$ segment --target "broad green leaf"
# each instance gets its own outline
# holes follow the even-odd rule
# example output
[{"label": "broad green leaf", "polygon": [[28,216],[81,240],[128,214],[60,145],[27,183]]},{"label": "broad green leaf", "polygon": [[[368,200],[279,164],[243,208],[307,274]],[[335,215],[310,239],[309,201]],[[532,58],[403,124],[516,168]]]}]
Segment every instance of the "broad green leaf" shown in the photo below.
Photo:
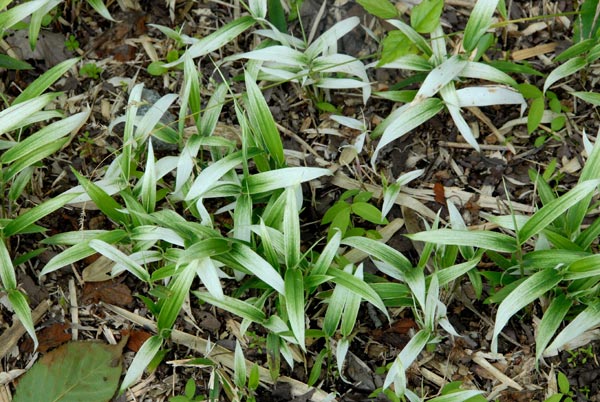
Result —
[{"label": "broad green leaf", "polygon": [[302,271],[296,268],[292,268],[286,270],[285,277],[285,300],[286,308],[291,328],[295,338],[302,349],[305,350],[305,310],[304,287]]},{"label": "broad green leaf", "polygon": [[351,211],[363,219],[374,224],[379,224],[379,225],[388,223],[386,219],[382,217],[381,211],[371,204],[366,202],[356,202],[351,205]]},{"label": "broad green leaf", "polygon": [[39,344],[35,331],[34,325],[29,304],[23,293],[16,289],[8,289],[8,299],[17,317],[29,335],[32,339],[34,343],[34,350],[36,350]]},{"label": "broad green leaf", "polygon": [[59,347],[42,356],[19,381],[13,401],[20,402],[80,401],[93,402],[103,402],[111,399],[117,389],[122,369],[122,361],[121,357],[123,345],[109,345],[99,342],[82,341],[78,342],[70,342]]},{"label": "broad green leaf", "polygon": [[577,184],[574,188],[564,195],[556,199],[545,205],[539,210],[523,225],[518,233],[520,242],[522,244],[545,228],[567,211],[571,207],[594,191],[600,183],[600,180],[588,180]]},{"label": "broad green leaf", "polygon": [[258,173],[245,178],[242,186],[247,190],[249,194],[253,194],[264,193],[283,188],[292,186],[316,179],[322,176],[327,176],[332,174],[330,170],[322,168],[306,167],[289,167]]},{"label": "broad green leaf", "polygon": [[569,60],[555,69],[548,75],[544,84],[543,91],[544,93],[556,82],[575,73],[583,68],[587,65],[587,61],[582,57],[576,57]]},{"label": "broad green leaf", "polygon": [[248,99],[247,111],[250,122],[256,135],[265,146],[265,152],[267,152],[274,162],[274,167],[283,167],[285,164],[285,160],[281,138],[272,115],[260,89],[253,78],[246,72],[245,75],[245,80],[247,92],[247,101]]},{"label": "broad green leaf", "polygon": [[[186,52],[193,58],[204,56],[220,48],[231,41],[255,23],[254,19],[250,16],[245,16],[228,23],[209,35],[195,42]],[[166,64],[165,67],[173,67],[183,62],[182,57],[180,59],[172,63]]]},{"label": "broad green leaf", "polygon": [[[244,355],[241,347],[238,341],[236,339],[236,343],[234,355],[234,382],[239,388],[243,388],[246,384],[246,365]],[[191,393],[193,398],[195,392]]]},{"label": "broad green leaf", "polygon": [[413,234],[405,235],[412,240],[427,242],[431,242],[435,244],[467,246],[471,246],[495,251],[511,253],[517,250],[516,240],[512,237],[504,234],[488,231],[456,231],[449,229],[436,229]]},{"label": "broad green leaf", "polygon": [[559,333],[551,344],[544,352],[544,356],[551,356],[555,355],[569,342],[577,338],[585,332],[600,325],[600,301],[594,300],[580,313]]},{"label": "broad green leaf", "polygon": [[596,45],[596,40],[592,39],[587,39],[580,42],[576,43],[572,46],[562,52],[553,59],[553,61],[558,62],[562,62],[573,58],[587,52],[591,49]]},{"label": "broad green leaf", "polygon": [[539,361],[543,354],[551,339],[555,334],[572,305],[573,301],[569,299],[562,293],[553,299],[550,305],[545,312],[539,325],[536,337],[536,361]]},{"label": "broad green leaf", "polygon": [[333,276],[334,278],[333,282],[344,287],[358,295],[365,300],[372,304],[385,314],[388,319],[390,318],[383,302],[377,293],[365,282],[348,273],[336,268],[329,268],[326,274]]},{"label": "broad green leaf", "polygon": [[141,377],[144,371],[158,352],[162,346],[163,338],[157,335],[154,335],[146,340],[140,349],[136,354],[131,364],[119,389],[119,393],[123,393]]},{"label": "broad green leaf", "polygon": [[467,52],[473,51],[477,46],[481,37],[482,37],[491,25],[492,21],[492,16],[498,4],[498,0],[478,0],[475,5],[471,13],[464,32],[463,46]]},{"label": "broad green leaf", "polygon": [[527,124],[527,129],[529,135],[538,128],[542,120],[545,107],[545,100],[542,96],[532,101],[528,115]]},{"label": "broad green leaf", "polygon": [[62,194],[45,202],[33,208],[19,216],[6,225],[3,231],[4,236],[11,236],[19,233],[35,222],[62,207],[78,195],[76,194]]},{"label": "broad green leaf", "polygon": [[[431,118],[441,111],[444,107],[444,103],[439,98],[427,98],[420,102],[415,102],[403,106],[397,109],[388,116],[380,126],[384,125],[385,129],[381,138],[371,158],[371,165],[374,166],[376,162],[378,154],[383,147],[406,134]],[[373,134],[376,135],[377,129]]]},{"label": "broad green leaf", "polygon": [[185,264],[196,260],[215,256],[229,252],[231,249],[230,239],[223,237],[212,237],[207,239],[197,240],[185,249],[178,259],[178,264]]},{"label": "broad green leaf", "polygon": [[418,33],[431,33],[436,27],[440,23],[440,19],[443,8],[444,2],[443,0],[424,0],[413,7],[410,17],[411,25]]},{"label": "broad green leaf", "polygon": [[394,5],[388,0],[357,0],[358,3],[369,13],[377,17],[384,19],[388,19],[397,17],[398,12]]},{"label": "broad green leaf", "polygon": [[495,322],[492,340],[491,349],[493,353],[497,353],[498,340],[498,336],[511,317],[523,308],[537,299],[556,286],[562,279],[562,275],[557,271],[553,269],[548,269],[535,273],[520,284],[503,300],[498,309]]},{"label": "broad green leaf", "polygon": [[181,310],[183,303],[189,292],[197,271],[200,265],[199,260],[195,260],[185,266],[179,267],[176,278],[171,282],[169,288],[170,292],[169,297],[165,299],[160,311],[157,321],[157,326],[159,331],[171,329]]},{"label": "broad green leaf", "polygon": [[219,299],[215,298],[207,292],[196,291],[192,291],[193,294],[200,299],[205,301],[217,307],[225,310],[238,316],[256,323],[263,324],[266,320],[266,314],[260,309],[247,302],[225,295],[223,299]]},{"label": "broad green leaf", "polygon": [[14,267],[7,248],[5,243],[6,239],[0,239],[0,278],[2,281],[3,287],[8,290],[13,290],[17,289],[17,282]]}]

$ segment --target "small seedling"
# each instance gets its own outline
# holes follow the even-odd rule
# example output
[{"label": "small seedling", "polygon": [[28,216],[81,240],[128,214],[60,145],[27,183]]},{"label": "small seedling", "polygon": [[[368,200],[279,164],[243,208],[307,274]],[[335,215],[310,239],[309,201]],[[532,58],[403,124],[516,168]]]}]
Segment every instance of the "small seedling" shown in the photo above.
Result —
[{"label": "small seedling", "polygon": [[71,34],[65,42],[65,46],[68,50],[73,51],[79,49],[80,45],[80,44],[76,38],[75,35]]},{"label": "small seedling", "polygon": [[85,77],[91,78],[92,79],[98,79],[103,70],[96,64],[94,63],[86,63],[80,70],[80,74]]}]

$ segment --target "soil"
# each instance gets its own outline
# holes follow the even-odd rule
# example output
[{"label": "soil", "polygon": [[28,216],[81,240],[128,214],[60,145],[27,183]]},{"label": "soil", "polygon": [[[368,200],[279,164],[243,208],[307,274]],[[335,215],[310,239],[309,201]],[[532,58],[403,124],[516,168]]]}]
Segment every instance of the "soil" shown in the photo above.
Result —
[{"label": "soil", "polygon": [[[283,135],[284,147],[307,156],[291,162],[311,166],[337,166],[338,179],[322,183],[303,214],[303,239],[309,244],[327,233],[319,221],[352,179],[367,185],[381,186],[380,173],[390,181],[403,173],[421,168],[426,172],[405,190],[426,208],[447,218],[446,201],[454,202],[470,227],[485,223],[480,213],[509,214],[508,201],[522,212],[531,212],[538,202],[528,171],[541,172],[556,158],[562,190],[573,186],[583,165],[582,130],[594,135],[599,129],[597,112],[582,103],[568,117],[566,128],[554,133],[546,124],[529,136],[525,123],[502,131],[512,147],[504,145],[493,132],[520,117],[514,107],[492,107],[465,111],[465,118],[479,133],[480,153],[467,146],[447,113],[441,113],[380,153],[377,173],[370,169],[370,156],[378,141],[368,139],[364,151],[349,165],[340,164],[341,146],[350,144],[358,132],[339,127],[294,84],[282,84],[263,92]],[[63,109],[71,113],[91,106],[93,116],[70,143],[35,173],[35,185],[19,203],[23,210],[78,184],[71,167],[95,181],[122,144],[122,128],[107,129],[113,120],[125,113],[130,81],[142,82],[156,96],[179,92],[183,75],[177,72],[156,78],[145,70],[153,59],[163,60],[177,45],[150,24],[164,25],[193,37],[203,37],[234,18],[239,2],[201,1],[174,1],[171,12],[162,1],[129,1],[129,10],[112,1],[108,7],[118,23],[102,19],[83,2],[67,2],[58,7],[62,16],[43,30],[46,42],[63,44],[64,55],[57,59],[42,52],[27,59],[36,68],[28,71],[5,71],[0,77],[0,90],[10,100],[51,66],[74,54],[82,57],[82,64],[93,63],[103,70],[97,79],[69,73],[52,88],[65,93]],[[499,342],[500,358],[489,353],[496,305],[483,302],[493,289],[487,287],[479,300],[467,277],[446,294],[449,319],[462,337],[442,336],[434,350],[424,351],[408,370],[409,388],[434,397],[447,381],[463,381],[464,387],[483,390],[491,401],[543,401],[550,390],[556,390],[556,371],[567,374],[576,401],[598,401],[600,366],[596,358],[600,342],[592,340],[581,348],[535,364],[534,323],[543,310],[539,303],[511,320]],[[106,308],[106,304],[118,305],[142,317],[151,315],[139,297],[149,290],[140,282],[126,276],[95,283],[81,275],[85,267],[103,261],[96,256],[40,279],[39,271],[60,249],[50,248],[18,269],[19,284],[29,297],[32,308],[48,299],[51,306],[37,324],[41,354],[70,339],[101,339],[114,343],[127,333],[131,337],[125,357],[126,365],[151,332],[150,328],[133,324]],[[335,392],[339,401],[389,400],[383,394],[372,395],[386,377],[381,369],[391,362],[414,334],[417,326],[409,310],[393,308],[391,324],[365,303],[353,338],[343,380],[335,371],[335,358],[324,364],[318,387],[325,392]],[[184,358],[201,357],[201,353],[173,341],[158,368],[116,401],[162,401],[183,393],[187,379],[195,379],[199,395],[206,395],[211,370],[181,363]],[[499,32],[497,47],[489,56],[499,58],[543,44],[557,44],[553,51],[531,55],[526,61],[545,75],[555,67],[550,58],[570,44],[572,19],[550,18],[517,23]],[[217,308],[192,303],[174,328],[233,350],[240,320]],[[36,247],[44,236],[68,230],[112,228],[112,223],[97,210],[67,207],[42,220],[48,233],[15,239],[11,245],[16,257]],[[364,119],[372,129],[396,107],[395,103],[374,97],[364,106],[359,93],[332,93],[330,101],[346,116]],[[390,27],[365,13],[355,2],[338,0],[321,17],[317,33],[348,16],[359,16],[364,25],[380,36]],[[513,19],[572,11],[572,2],[528,2],[510,1],[510,15]],[[374,61],[379,45],[363,30],[356,30],[340,41],[339,51]],[[226,80],[242,88],[234,78],[243,73],[241,61],[216,71],[208,57],[200,62],[205,95],[213,88],[212,80]],[[1,361],[3,372],[25,368],[38,356],[26,336]],[[443,19],[446,33],[463,30],[471,8],[469,1],[447,1]],[[282,383],[259,388],[258,401],[309,401],[313,395],[293,396],[291,385]],[[293,369],[282,361],[281,373],[305,384],[322,345],[317,341],[309,347],[305,364],[296,364]],[[567,108],[574,108],[566,87],[590,91],[596,79],[590,70],[587,77],[579,76],[552,88]],[[245,357],[266,367],[262,329],[251,327],[246,336]],[[394,87],[407,77],[396,70],[370,70],[376,90]],[[256,42],[249,30],[214,56],[218,58],[252,49]],[[419,254],[402,229],[387,242],[416,262]],[[305,0],[300,14],[304,27],[311,26],[321,6],[316,1]],[[227,132],[238,127],[232,104],[223,109],[218,129]],[[14,323],[7,307],[0,307],[0,334]],[[73,34],[80,44],[75,51],[64,50],[64,40]],[[514,78],[542,87],[544,79],[521,75]],[[3,383],[3,397],[10,398],[14,385]],[[388,218],[401,217],[400,207],[394,206]],[[157,151],[160,156],[178,153],[168,147]],[[299,35],[301,25],[297,20],[289,28]],[[310,306],[310,313],[317,318],[319,306]],[[513,381],[509,384],[500,380],[497,371]],[[73,319],[72,306],[78,310],[77,323]],[[376,230],[363,221],[355,225]]]}]

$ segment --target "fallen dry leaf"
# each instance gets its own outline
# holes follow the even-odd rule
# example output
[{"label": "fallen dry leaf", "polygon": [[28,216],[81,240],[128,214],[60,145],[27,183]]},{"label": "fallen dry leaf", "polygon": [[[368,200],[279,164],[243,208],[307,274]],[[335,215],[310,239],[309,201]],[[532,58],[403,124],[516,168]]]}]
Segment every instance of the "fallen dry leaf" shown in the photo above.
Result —
[{"label": "fallen dry leaf", "polygon": [[82,302],[85,304],[103,302],[119,306],[126,306],[133,302],[133,298],[131,294],[131,290],[125,285],[123,283],[119,283],[113,280],[107,280],[109,281],[97,282],[89,282],[84,285],[83,291]]},{"label": "fallen dry leaf", "polygon": [[143,330],[127,329],[120,332],[123,337],[128,336],[128,340],[126,346],[130,350],[134,352],[138,352],[141,347],[146,340],[152,336],[150,332]]},{"label": "fallen dry leaf", "polygon": [[[44,353],[48,352],[49,350],[59,346],[71,340],[71,331],[70,324],[66,323],[56,323],[44,328],[36,333],[39,343],[37,351]],[[33,352],[33,342],[29,336],[21,343],[21,351],[24,352],[29,353]]]}]

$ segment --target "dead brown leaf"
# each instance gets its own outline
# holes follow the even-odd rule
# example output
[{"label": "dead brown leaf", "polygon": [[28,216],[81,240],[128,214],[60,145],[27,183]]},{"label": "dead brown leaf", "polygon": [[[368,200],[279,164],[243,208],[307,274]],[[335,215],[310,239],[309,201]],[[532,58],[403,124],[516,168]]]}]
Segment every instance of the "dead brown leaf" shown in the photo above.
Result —
[{"label": "dead brown leaf", "polygon": [[85,304],[102,302],[119,306],[126,306],[133,302],[133,298],[131,294],[131,290],[125,285],[123,283],[119,283],[113,280],[107,280],[109,281],[97,282],[89,282],[84,285],[82,301]]}]

